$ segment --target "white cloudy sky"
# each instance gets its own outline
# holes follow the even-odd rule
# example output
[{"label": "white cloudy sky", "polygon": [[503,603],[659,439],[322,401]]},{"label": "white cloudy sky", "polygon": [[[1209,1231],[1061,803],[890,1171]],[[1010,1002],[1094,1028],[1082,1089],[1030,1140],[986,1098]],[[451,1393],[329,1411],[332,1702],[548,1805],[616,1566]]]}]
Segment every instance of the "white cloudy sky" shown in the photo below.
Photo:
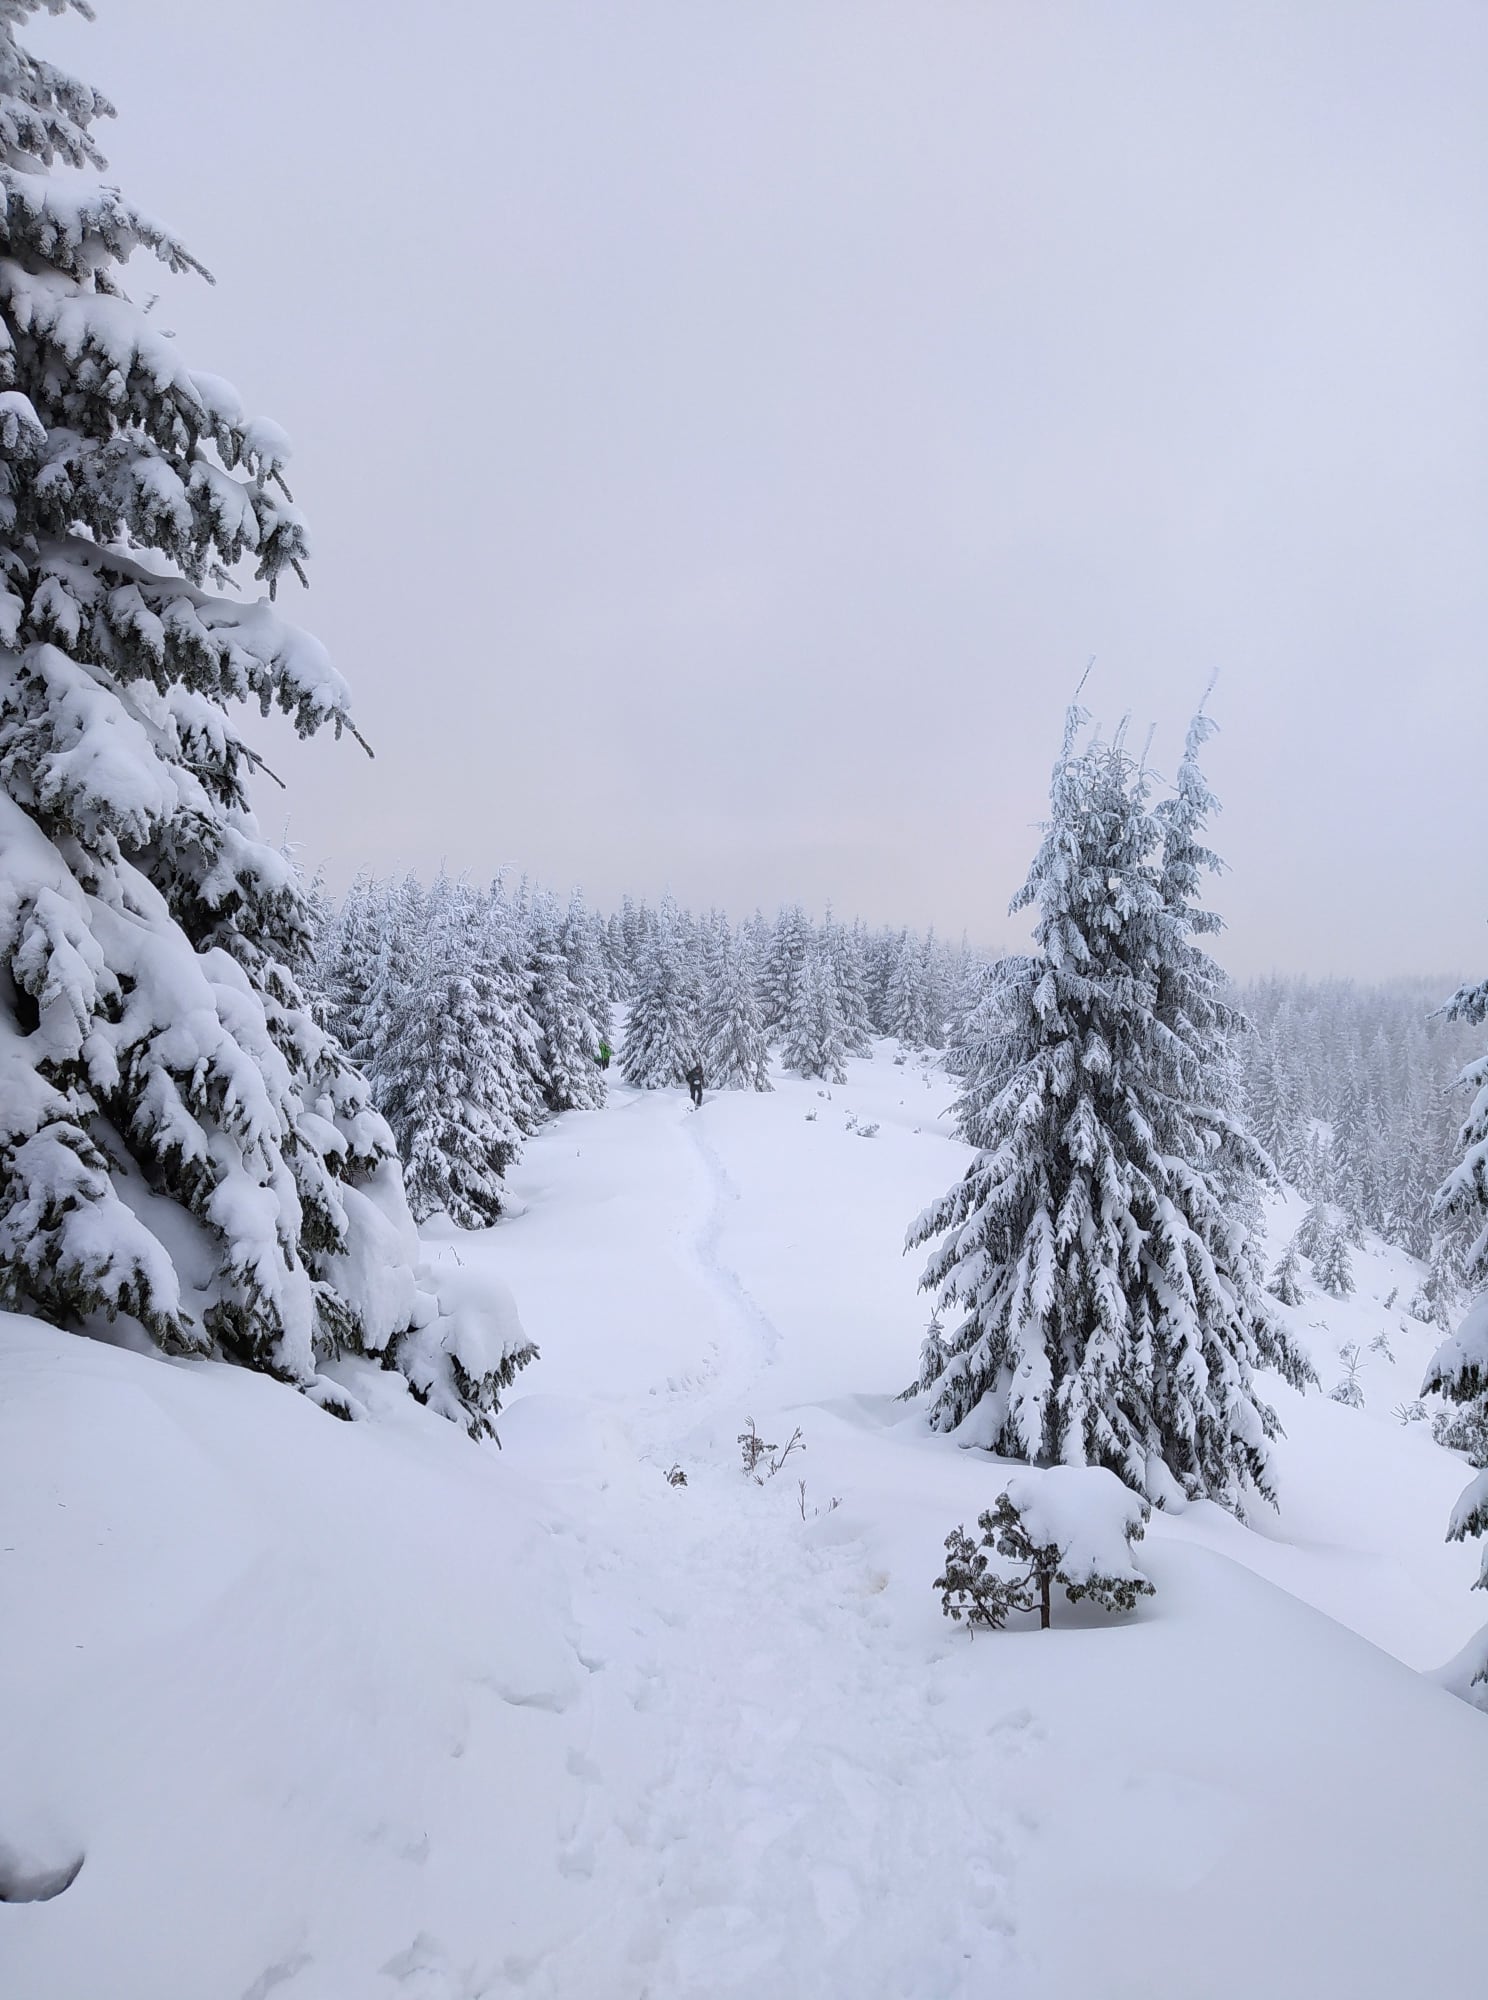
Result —
[{"label": "white cloudy sky", "polygon": [[343,880],[358,867],[522,868],[606,902],[623,889],[745,908],[793,897],[996,941],[1029,853],[1064,700],[1090,654],[1097,710],[1157,721],[1156,764],[1169,769],[1185,715],[1214,670],[1231,963],[1372,974],[1479,967],[1485,959],[1485,640],[1488,636],[1488,9],[1478,0],[731,0],[97,0],[98,24],[37,23],[30,37],[111,93],[121,112],[103,142],[127,191],[182,231],[219,278],[161,303],[192,364],[223,374],[290,430],[317,558],[304,614],[352,681],[377,763],[347,745],[269,746],[291,788],[290,833]]}]

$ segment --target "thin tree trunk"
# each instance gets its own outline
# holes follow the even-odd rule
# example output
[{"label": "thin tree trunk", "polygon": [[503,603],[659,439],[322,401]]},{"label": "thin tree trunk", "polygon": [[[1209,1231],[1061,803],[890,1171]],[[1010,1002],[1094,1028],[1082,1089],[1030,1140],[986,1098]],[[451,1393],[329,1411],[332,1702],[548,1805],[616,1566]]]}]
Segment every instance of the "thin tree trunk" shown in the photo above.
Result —
[{"label": "thin tree trunk", "polygon": [[1051,1620],[1051,1604],[1050,1593],[1051,1579],[1048,1571],[1040,1574],[1040,1628],[1046,1630],[1050,1628]]}]

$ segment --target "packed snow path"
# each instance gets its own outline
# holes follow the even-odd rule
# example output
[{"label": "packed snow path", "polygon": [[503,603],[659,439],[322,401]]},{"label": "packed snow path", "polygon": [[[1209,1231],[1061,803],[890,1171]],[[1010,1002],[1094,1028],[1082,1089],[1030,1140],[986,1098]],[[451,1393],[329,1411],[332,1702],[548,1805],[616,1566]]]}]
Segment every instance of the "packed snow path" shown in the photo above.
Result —
[{"label": "packed snow path", "polygon": [[[1397,1358],[1372,1358],[1366,1410],[1284,1396],[1283,1515],[1243,1528],[1206,1506],[1156,1521],[1140,1553],[1159,1594],[1129,1621],[1058,1611],[1056,1629],[969,1637],[942,1619],[931,1586],[946,1529],[991,1504],[1000,1468],[927,1434],[895,1393],[910,1375],[924,1308],[900,1245],[906,1221],[965,1161],[938,1118],[946,1081],[883,1048],[838,1091],[783,1079],[773,1097],[616,1093],[605,1112],[562,1119],[537,1139],[513,1182],[525,1210],[481,1237],[431,1232],[431,1256],[488,1264],[511,1284],[543,1356],[513,1392],[500,1453],[472,1446],[408,1403],[395,1378],[350,1370],[376,1420],[344,1427],[262,1377],[144,1358],[0,1319],[0,1464],[7,1472],[0,1628],[25,1639],[0,1651],[0,1889],[77,1876],[49,1901],[0,1903],[0,1991],[34,2000],[581,2000],[694,2000],[767,1991],[778,2000],[879,2000],[995,1993],[1013,2000],[1309,2000],[1474,1990],[1488,1727],[1410,1669],[1446,1658],[1474,1627],[1473,1554],[1440,1539],[1463,1466],[1388,1411],[1413,1390],[1430,1338],[1381,1302],[1410,1273],[1368,1256],[1347,1306],[1311,1294],[1297,1316],[1320,1360],[1389,1323]],[[761,1485],[744,1478],[736,1438],[750,1417],[778,1448],[799,1424],[806,1445]]]},{"label": "packed snow path", "polygon": [[[574,1471],[592,1454],[610,1475],[564,1520],[582,1655],[594,1667],[592,1741],[576,1764],[591,1784],[559,1862],[592,1884],[595,1912],[584,1934],[531,1972],[534,1994],[729,1995],[755,1992],[972,1994],[1014,1949],[1008,1878],[1017,1844],[994,1752],[971,1774],[955,1728],[917,1677],[880,1604],[886,1582],[851,1535],[833,1533],[840,1510],[812,1492],[810,1440],[761,1485],[746,1480],[735,1439],[780,1348],[781,1334],[720,1255],[720,1237],[737,1193],[707,1136],[707,1123],[666,1096],[635,1099],[588,1126],[573,1189],[597,1208],[621,1177],[634,1176],[646,1203],[674,1198],[669,1336],[683,1335],[683,1352],[657,1351],[662,1379],[647,1384],[602,1443],[583,1420]],[[610,1269],[618,1297],[632,1284],[643,1314],[656,1292],[656,1245],[630,1232],[635,1270]],[[535,1403],[513,1409],[506,1447],[521,1460],[534,1422],[542,1433],[535,1461],[553,1459],[552,1414]],[[957,1867],[926,1883],[925,1857],[954,1851]],[[555,1331],[575,1310],[558,1286],[549,1304]],[[916,1924],[906,1927],[901,1891],[918,1880]],[[1025,1716],[1003,1725],[1015,1756],[1022,1754]],[[781,1419],[769,1440],[783,1447],[789,1432]]]}]

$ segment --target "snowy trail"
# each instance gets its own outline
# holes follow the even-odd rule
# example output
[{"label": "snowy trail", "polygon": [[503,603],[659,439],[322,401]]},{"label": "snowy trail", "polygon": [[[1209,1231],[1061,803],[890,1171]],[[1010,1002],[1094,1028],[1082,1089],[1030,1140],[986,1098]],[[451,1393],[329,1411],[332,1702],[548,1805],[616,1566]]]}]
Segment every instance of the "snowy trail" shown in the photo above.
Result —
[{"label": "snowy trail", "polygon": [[[648,1192],[559,1272],[536,1231],[525,1271],[519,1229],[496,1245],[540,1341],[593,1314],[594,1271],[602,1269],[616,1352],[640,1361],[630,1379],[573,1380],[567,1416],[533,1396],[513,1402],[507,1436],[517,1461],[536,1416],[534,1472],[551,1462],[554,1428],[576,1427],[561,1510],[566,1584],[590,1675],[583,1738],[568,1765],[583,1781],[558,1865],[583,1891],[586,1923],[523,1971],[533,2000],[667,2000],[771,1991],[786,1996],[1059,1996],[1086,1987],[1112,1930],[1166,1924],[1166,1945],[1108,1991],[1192,2000],[1193,1911],[1209,1926],[1215,1871],[1255,1843],[1255,1807],[1237,1800],[1222,1737],[1204,1755],[1214,1703],[1253,1716],[1253,1687],[1273,1677],[1265,1625],[1237,1625],[1202,1558],[1198,1586],[1178,1558],[1195,1539],[1264,1568],[1287,1544],[1251,1537],[1211,1509],[1173,1523],[1174,1555],[1152,1554],[1162,1596],[1189,1600],[1181,1636],[1159,1616],[1132,1629],[969,1642],[940,1619],[928,1586],[945,1528],[989,1502],[995,1475],[983,1458],[927,1440],[896,1402],[920,1305],[897,1247],[905,1219],[957,1169],[927,1079],[876,1063],[834,1094],[787,1082],[775,1100],[712,1099],[695,1115],[667,1095],[625,1099],[587,1125],[553,1223],[622,1181]],[[1361,1873],[1383,1836],[1373,1800],[1341,1842],[1298,1814],[1294,1879],[1248,1912],[1257,1940],[1294,1931],[1334,1871]],[[1310,1786],[1326,1800],[1353,1763],[1325,1666],[1292,1690],[1312,1729]],[[742,1477],[736,1437],[750,1415],[778,1443],[800,1422],[808,1450],[760,1487]],[[1279,1757],[1257,1756],[1258,1783],[1292,1783],[1295,1753],[1278,1730]],[[866,1146],[845,1121],[858,1109],[883,1127]],[[1064,1908],[1070,1868],[1090,1885],[1079,1910]],[[1417,1684],[1400,1675],[1373,1697],[1388,1708]],[[1448,1703],[1433,1719],[1454,1743],[1464,1721]],[[673,1489],[662,1475],[675,1461],[689,1483]],[[1359,1993],[1393,1991],[1385,1970]]]},{"label": "snowy trail", "polygon": [[[623,1655],[608,1662],[592,1809],[577,1828],[567,1865],[590,1876],[605,1917],[598,1929],[547,1962],[532,1988],[546,2000],[578,1992],[666,2000],[771,1990],[789,1994],[970,1996],[1013,1960],[1012,1893],[1018,1831],[1004,1821],[985,1761],[972,1779],[963,1748],[929,1693],[917,1687],[877,1600],[882,1585],[855,1544],[801,1539],[790,1495],[714,1480],[652,1516],[590,1555],[590,1595],[579,1616],[594,1638],[626,1632]],[[900,1897],[936,1851],[958,1856],[937,1891],[917,1894],[917,1925],[905,1928]]]},{"label": "snowy trail", "polygon": [[[664,1144],[691,1167],[685,1223],[663,1237],[687,1281],[702,1289],[705,1364],[624,1412],[621,1421],[653,1480],[609,1485],[605,1507],[572,1523],[570,1588],[584,1646],[606,1662],[593,1679],[590,1740],[606,1747],[579,1754],[593,1781],[560,1865],[589,1882],[597,1916],[580,1937],[531,1972],[529,1991],[545,2000],[581,1992],[662,2000],[753,1992],[761,1980],[779,1993],[971,1995],[1015,1958],[1010,1883],[1020,1832],[996,1807],[985,1761],[971,1782],[961,1738],[915,1671],[880,1601],[886,1580],[831,1510],[803,1520],[796,1474],[810,1469],[798,1454],[762,1487],[744,1478],[734,1438],[781,1345],[781,1335],[720,1252],[723,1233],[741,1198],[707,1133],[707,1121],[658,1098],[639,1108],[648,1126],[647,1181],[685,1188],[687,1172],[656,1157]],[[913,1931],[903,1925],[901,1890],[946,1843],[962,1860],[937,1894],[922,1895]],[[680,1459],[689,1484],[672,1489],[658,1475]],[[1008,1731],[1016,1757],[1026,1751],[1023,1716]],[[660,1244],[640,1253],[653,1272]],[[520,1404],[509,1429],[520,1440]]]}]

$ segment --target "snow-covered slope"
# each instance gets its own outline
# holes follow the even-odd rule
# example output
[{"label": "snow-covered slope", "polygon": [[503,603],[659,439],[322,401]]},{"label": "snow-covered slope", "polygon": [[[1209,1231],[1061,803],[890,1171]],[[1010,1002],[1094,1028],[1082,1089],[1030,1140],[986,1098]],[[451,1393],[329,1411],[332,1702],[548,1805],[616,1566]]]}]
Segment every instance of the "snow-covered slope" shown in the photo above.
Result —
[{"label": "snow-covered slope", "polygon": [[[1059,1606],[1054,1630],[969,1636],[943,1619],[932,1587],[946,1530],[991,1504],[1001,1468],[932,1436],[902,1401],[924,1317],[903,1228],[965,1159],[942,1118],[946,1080],[883,1046],[837,1090],[781,1078],[773,1097],[617,1093],[607,1111],[566,1117],[535,1141],[515,1184],[526,1210],[481,1238],[431,1231],[430,1257],[499,1271],[542,1350],[501,1420],[504,1451],[474,1446],[366,1369],[354,1385],[379,1420],[343,1426],[261,1377],[120,1353],[11,1318],[0,1331],[0,1880],[62,1893],[0,1906],[0,1992],[33,2000],[471,2000],[712,2000],[712,1996],[1127,1996],[1181,2000],[1475,1991],[1488,1721],[1422,1678],[1475,1628],[1474,1554],[1441,1539],[1464,1467],[1390,1409],[1413,1397],[1433,1335],[1382,1301],[1413,1273],[1392,1253],[1357,1257],[1354,1300],[1310,1296],[1294,1315],[1331,1387],[1341,1344],[1387,1331],[1394,1357],[1367,1355],[1362,1411],[1278,1387],[1283,1512],[1241,1526],[1206,1505],[1153,1519],[1139,1556],[1158,1593],[1129,1621]],[[776,1478],[745,1480],[736,1439],[750,1417],[776,1446],[804,1434]]]}]

